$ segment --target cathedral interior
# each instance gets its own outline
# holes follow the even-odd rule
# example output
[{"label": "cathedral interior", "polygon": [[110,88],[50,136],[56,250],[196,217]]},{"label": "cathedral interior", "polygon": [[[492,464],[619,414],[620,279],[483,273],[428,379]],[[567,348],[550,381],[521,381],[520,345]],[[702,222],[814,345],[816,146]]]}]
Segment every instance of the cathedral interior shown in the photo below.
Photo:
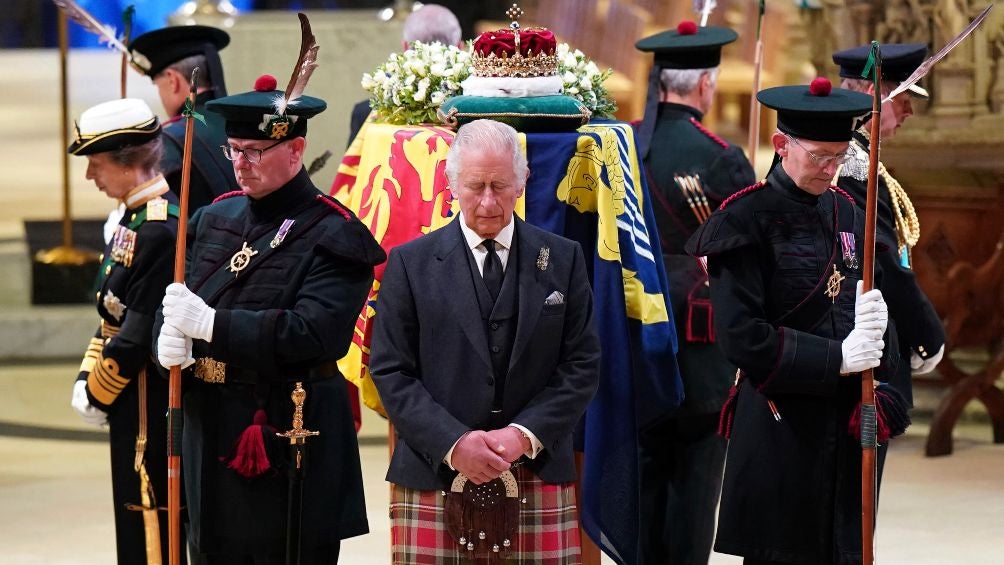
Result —
[{"label": "cathedral interior", "polygon": [[[799,0],[767,2],[762,24],[761,87],[806,83],[818,75],[838,79],[830,53],[868,42],[926,43],[936,53],[990,3],[996,5],[984,22],[921,81],[931,95],[895,137],[882,144],[882,160],[911,195],[923,232],[911,256],[918,279],[946,324],[949,350],[934,376],[915,379],[914,426],[892,445],[884,473],[876,539],[878,559],[888,564],[1000,563],[1000,533],[1004,528],[1004,378],[1004,87],[1004,0]],[[90,291],[103,222],[113,204],[85,178],[85,160],[66,156],[65,146],[72,119],[86,108],[119,95],[119,56],[106,48],[72,47],[63,54],[54,44],[26,41],[0,49],[1,162],[6,172],[0,188],[0,400],[0,563],[113,563],[115,558],[106,430],[85,425],[70,408],[71,385],[96,319]],[[617,101],[619,121],[641,119],[651,56],[633,49],[636,40],[698,16],[689,0],[537,0],[522,2],[527,21],[551,28],[559,38],[615,72],[606,85]],[[378,18],[378,8],[405,10],[410,2],[298,2],[311,16],[318,40],[330,56],[314,76],[312,91],[329,102],[326,114],[312,122],[307,160],[329,149],[334,156],[313,178],[318,187],[330,186],[345,146],[351,107],[366,96],[358,80],[400,46],[401,18]],[[757,1],[719,0],[708,22],[738,30],[739,40],[725,48],[715,104],[704,122],[724,138],[745,147],[758,138],[757,175],[762,178],[771,160],[772,111],[761,114],[758,131],[749,135],[750,101],[757,60]],[[222,55],[231,91],[246,90],[264,68],[282,74],[299,35],[287,2],[240,2],[241,13],[208,12],[191,16],[201,23],[226,26],[233,40]],[[343,542],[342,563],[389,563],[388,484],[383,480],[388,461],[387,422],[365,408],[360,437],[370,534]],[[503,25],[505,2],[478,3],[463,23],[478,31]],[[162,106],[148,78],[129,72],[126,84],[129,96],[143,99],[157,112]],[[3,30],[22,23],[26,32],[52,19],[28,8],[2,17]],[[713,553],[712,565],[739,564],[742,559]],[[189,2],[217,8],[230,2]]]}]

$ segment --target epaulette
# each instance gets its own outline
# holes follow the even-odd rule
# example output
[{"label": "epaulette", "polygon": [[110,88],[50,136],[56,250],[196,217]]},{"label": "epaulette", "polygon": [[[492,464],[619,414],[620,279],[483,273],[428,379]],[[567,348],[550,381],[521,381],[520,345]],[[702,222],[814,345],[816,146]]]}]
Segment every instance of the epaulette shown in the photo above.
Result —
[{"label": "epaulette", "polygon": [[723,209],[731,202],[747,194],[762,188],[766,184],[766,180],[762,180],[754,184],[744,188],[734,193],[727,198],[720,204],[719,209]]},{"label": "epaulette", "polygon": [[854,199],[843,189],[836,185],[831,185],[830,190],[835,192],[845,197],[852,205],[856,204]]},{"label": "epaulette", "polygon": [[710,139],[721,146],[723,148],[727,149],[730,147],[728,143],[709,130],[699,121],[693,117],[689,117],[689,122]]},{"label": "epaulette", "polygon": [[237,196],[244,195],[243,190],[236,190],[222,194],[214,199],[212,202],[214,204],[220,201],[233,197]]},{"label": "epaulette", "polygon": [[320,194],[316,196],[316,198],[329,206],[343,216],[346,221],[352,221],[352,216],[342,204],[332,197]]}]

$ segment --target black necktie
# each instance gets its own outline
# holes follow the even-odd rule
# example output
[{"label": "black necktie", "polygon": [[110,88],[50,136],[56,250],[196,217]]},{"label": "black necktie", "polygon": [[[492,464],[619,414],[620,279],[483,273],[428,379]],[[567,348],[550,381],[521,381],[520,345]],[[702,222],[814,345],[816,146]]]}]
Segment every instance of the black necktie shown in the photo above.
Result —
[{"label": "black necktie", "polygon": [[503,269],[501,261],[495,249],[495,241],[492,239],[487,239],[482,242],[487,251],[487,255],[485,259],[482,271],[484,281],[493,299],[497,299],[499,293],[502,285]]}]

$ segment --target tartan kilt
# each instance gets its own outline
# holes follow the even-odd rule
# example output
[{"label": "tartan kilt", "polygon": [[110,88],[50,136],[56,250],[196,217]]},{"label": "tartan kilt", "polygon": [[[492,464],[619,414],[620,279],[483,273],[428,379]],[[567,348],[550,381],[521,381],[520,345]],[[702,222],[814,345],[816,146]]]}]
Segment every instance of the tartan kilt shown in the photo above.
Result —
[{"label": "tartan kilt", "polygon": [[[508,564],[574,565],[581,564],[581,551],[574,483],[555,484],[543,482],[522,465],[512,470],[518,482],[519,496],[526,499],[526,503],[520,505],[520,522],[516,539],[504,562]],[[421,491],[392,484],[390,504],[392,565],[450,565],[474,562],[450,535],[446,528],[443,491]]]}]

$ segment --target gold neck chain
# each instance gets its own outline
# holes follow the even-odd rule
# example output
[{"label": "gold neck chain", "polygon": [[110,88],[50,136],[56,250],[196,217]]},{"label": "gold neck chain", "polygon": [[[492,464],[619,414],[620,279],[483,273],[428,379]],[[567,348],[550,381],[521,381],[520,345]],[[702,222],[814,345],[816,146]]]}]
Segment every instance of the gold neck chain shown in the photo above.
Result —
[{"label": "gold neck chain", "polygon": [[[890,206],[894,215],[898,246],[900,254],[913,248],[919,240],[920,234],[920,223],[914,207],[907,193],[900,183],[889,173],[880,160],[878,167],[878,173],[885,182],[890,193]],[[870,142],[870,134],[865,127],[858,130]]]}]

